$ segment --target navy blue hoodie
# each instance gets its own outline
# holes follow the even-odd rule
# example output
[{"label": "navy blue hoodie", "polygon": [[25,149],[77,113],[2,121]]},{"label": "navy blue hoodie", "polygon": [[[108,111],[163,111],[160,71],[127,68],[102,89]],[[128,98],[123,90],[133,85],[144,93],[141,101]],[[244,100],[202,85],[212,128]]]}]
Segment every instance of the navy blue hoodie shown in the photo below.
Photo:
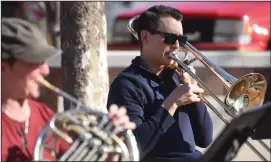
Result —
[{"label": "navy blue hoodie", "polygon": [[195,103],[179,107],[172,117],[167,110],[161,106],[162,103],[166,98],[176,87],[179,83],[178,77],[173,70],[164,70],[160,78],[156,75],[148,70],[139,55],[132,62],[130,66],[126,68],[115,78],[110,87],[107,106],[108,107],[112,104],[116,104],[120,106],[125,106],[131,121],[136,123],[137,127],[134,132],[140,151],[141,161],[190,161],[199,160],[203,154],[195,149],[196,145],[200,147],[205,148],[211,143],[213,135],[213,124],[209,114],[204,103]]}]

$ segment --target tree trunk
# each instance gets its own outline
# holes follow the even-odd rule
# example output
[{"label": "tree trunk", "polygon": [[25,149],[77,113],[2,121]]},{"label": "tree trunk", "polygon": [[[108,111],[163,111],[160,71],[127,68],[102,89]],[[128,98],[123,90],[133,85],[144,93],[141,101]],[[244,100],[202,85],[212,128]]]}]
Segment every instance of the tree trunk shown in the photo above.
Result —
[{"label": "tree trunk", "polygon": [[[81,101],[85,105],[95,110],[106,112],[106,106],[109,84],[107,58],[106,31],[106,22],[104,10],[104,2],[95,2],[76,1],[72,2],[61,2],[61,47],[64,52],[62,56],[62,65],[64,74],[63,78],[64,84],[64,90]],[[69,104],[65,102],[65,110],[69,109]]]}]

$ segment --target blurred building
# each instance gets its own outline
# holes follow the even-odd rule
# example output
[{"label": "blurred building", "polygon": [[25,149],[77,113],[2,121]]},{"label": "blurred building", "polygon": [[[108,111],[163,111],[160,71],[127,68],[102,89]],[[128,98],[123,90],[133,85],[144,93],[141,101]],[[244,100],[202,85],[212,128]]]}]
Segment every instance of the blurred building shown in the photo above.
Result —
[{"label": "blurred building", "polygon": [[115,20],[116,15],[117,15],[121,12],[129,10],[133,8],[138,5],[138,2],[126,1],[121,2],[115,1],[108,1],[106,2],[105,3],[105,11],[107,23],[107,40],[109,43],[112,39],[112,31]]}]

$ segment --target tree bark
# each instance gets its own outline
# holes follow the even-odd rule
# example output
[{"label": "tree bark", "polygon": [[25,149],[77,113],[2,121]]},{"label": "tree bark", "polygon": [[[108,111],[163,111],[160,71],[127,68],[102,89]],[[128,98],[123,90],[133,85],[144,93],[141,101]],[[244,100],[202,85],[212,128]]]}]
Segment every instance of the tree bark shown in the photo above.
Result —
[{"label": "tree bark", "polygon": [[[85,105],[95,110],[106,112],[106,105],[109,88],[108,68],[107,61],[106,20],[104,10],[104,2],[95,2],[76,1],[72,2],[61,2],[61,47],[64,53],[62,56],[62,65],[64,73],[63,76],[64,86],[64,90],[81,101]],[[64,105],[66,111],[70,107],[66,102]]]}]

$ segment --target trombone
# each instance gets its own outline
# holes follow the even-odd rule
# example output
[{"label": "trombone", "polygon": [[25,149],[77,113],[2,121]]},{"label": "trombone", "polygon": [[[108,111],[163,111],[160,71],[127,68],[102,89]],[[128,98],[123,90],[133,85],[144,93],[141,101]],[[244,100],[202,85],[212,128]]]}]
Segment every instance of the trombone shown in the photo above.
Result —
[{"label": "trombone", "polygon": [[[171,58],[178,64],[174,65],[170,65],[169,68],[183,68],[191,77],[197,81],[199,85],[206,91],[223,107],[227,114],[234,118],[239,114],[249,109],[253,108],[262,104],[265,96],[267,84],[264,76],[258,73],[253,73],[247,74],[238,79],[232,76],[226,72],[210,60],[205,56],[186,40],[182,41],[184,42],[179,42],[181,46],[185,51],[190,51],[195,57],[194,59],[188,60],[188,54],[189,53],[185,52],[184,60],[179,58],[176,52],[171,53]],[[201,62],[217,76],[224,85],[226,87],[227,91],[224,101],[220,100],[204,83],[198,76],[194,74],[192,70],[187,65],[191,63],[196,60],[198,60]],[[204,96],[199,96],[208,106],[225,124],[231,123],[226,119],[222,115]],[[127,27],[130,33],[138,40],[138,36],[134,26],[135,26],[135,21],[140,17],[138,15],[131,18],[128,23]],[[267,159],[248,141],[246,143],[262,160],[267,161]],[[263,141],[259,140],[258,141],[269,153],[270,149]]]}]

